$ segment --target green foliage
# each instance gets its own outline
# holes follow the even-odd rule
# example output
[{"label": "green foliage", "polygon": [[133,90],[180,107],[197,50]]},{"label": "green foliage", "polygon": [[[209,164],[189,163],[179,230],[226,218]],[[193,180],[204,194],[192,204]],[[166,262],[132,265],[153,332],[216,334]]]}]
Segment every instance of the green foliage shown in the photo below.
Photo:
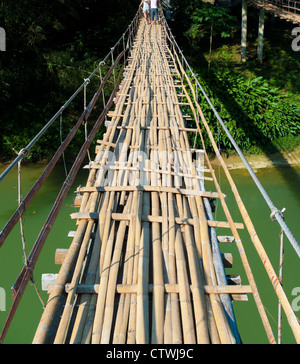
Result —
[{"label": "green foliage", "polygon": [[191,25],[186,34],[192,41],[194,47],[199,47],[199,40],[209,35],[210,39],[208,68],[210,69],[211,59],[212,50],[213,38],[218,35],[222,38],[229,37],[232,31],[236,29],[236,18],[230,14],[229,9],[217,7],[209,3],[201,3],[200,7],[195,9],[191,16]]},{"label": "green foliage", "polygon": [[208,35],[212,32],[213,36],[219,35],[223,38],[229,37],[231,32],[236,29],[236,18],[230,14],[229,9],[217,7],[209,3],[202,3],[200,8],[195,9],[191,16],[191,25],[188,31],[186,32],[187,36],[194,40],[198,40]]},{"label": "green foliage", "polygon": [[[232,135],[244,152],[251,151],[261,152],[263,150],[271,152],[277,149],[276,139],[284,137],[300,135],[300,112],[299,107],[289,102],[276,88],[270,87],[268,83],[261,77],[254,78],[247,80],[239,76],[235,76],[225,69],[214,69],[208,76],[204,74],[200,78],[203,85],[221,117],[223,119]],[[218,128],[217,121],[203,96],[202,95],[201,105],[205,116],[206,116],[217,139],[219,134],[219,142],[223,151],[229,151],[232,147],[228,138],[222,128]]]},{"label": "green foliage", "polygon": [[[240,55],[232,52],[240,47],[240,33],[234,31],[240,23],[240,12],[233,16],[234,12],[195,0],[190,3],[186,0],[173,0],[181,4],[174,15],[173,31],[177,40],[193,68],[198,74],[198,79],[233,136],[245,154],[250,153],[271,153],[280,150],[289,150],[299,144],[300,130],[300,114],[299,105],[294,104],[299,86],[299,78],[297,74],[297,66],[299,59],[295,53],[291,51],[290,38],[278,45],[278,37],[290,35],[287,24],[282,24],[277,30],[277,25],[268,24],[264,47],[266,64],[257,64],[255,43],[251,51],[254,55],[254,61],[240,64]],[[229,155],[233,148],[228,138],[213,113],[204,96],[200,96],[201,106],[216,140],[225,154]],[[249,12],[249,32],[252,28],[257,36],[257,14]],[[209,46],[211,54],[212,36],[217,49],[207,60],[204,50],[207,54]],[[204,135],[207,148],[211,149],[209,140],[204,130]],[[294,95],[286,95],[286,90],[292,91]],[[210,72],[205,68],[211,63]],[[255,42],[256,36],[252,39]]]},{"label": "green foliage", "polygon": [[[12,159],[15,155],[11,148],[18,150],[25,147],[28,143],[50,119],[91,73],[126,29],[137,9],[137,5],[130,0],[84,0],[42,0],[2,0],[0,7],[0,25],[6,30],[7,40],[7,52],[1,52],[0,63],[0,100],[1,108],[0,159]],[[30,157],[34,159],[50,157],[60,144],[59,121],[47,131],[47,136],[36,145]],[[81,94],[71,105],[63,116],[63,130],[65,136],[77,120],[83,109],[83,98]],[[88,88],[88,101],[92,96],[99,86],[99,77],[94,77],[95,81],[91,82]],[[81,145],[84,136],[79,134],[78,143],[74,142],[73,151]]]}]

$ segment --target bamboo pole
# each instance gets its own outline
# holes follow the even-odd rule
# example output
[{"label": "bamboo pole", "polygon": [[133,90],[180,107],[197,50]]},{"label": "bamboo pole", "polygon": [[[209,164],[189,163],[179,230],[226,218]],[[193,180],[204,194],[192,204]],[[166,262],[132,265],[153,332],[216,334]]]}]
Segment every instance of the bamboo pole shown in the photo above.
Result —
[{"label": "bamboo pole", "polygon": [[[186,247],[189,259],[189,267],[190,271],[193,290],[192,289],[194,307],[196,327],[197,337],[197,343],[204,344],[210,343],[207,320],[206,311],[205,298],[203,292],[204,280],[201,273],[202,265],[200,267],[199,263],[200,257],[197,257],[196,249],[196,245],[194,237],[191,226],[185,224]],[[186,198],[184,198],[184,214],[187,218],[190,215],[188,209],[188,203]]]},{"label": "bamboo pole", "polygon": [[193,314],[191,304],[191,299],[188,280],[187,272],[184,254],[182,242],[182,234],[180,228],[177,227],[175,245],[176,262],[179,290],[180,304],[182,319],[183,336],[185,344],[194,344],[196,343],[194,323],[193,322]]},{"label": "bamboo pole", "polygon": [[[163,336],[164,331],[163,327],[164,323],[164,310],[165,306],[164,299],[164,281],[163,264],[162,245],[160,227],[160,223],[152,223],[152,231],[153,267],[153,271],[154,275],[153,280],[154,286],[153,297],[152,330],[152,337],[151,342],[154,344],[163,344],[164,341]],[[159,198],[157,192],[151,193],[152,207],[152,212],[154,216],[160,215],[159,208]]]},{"label": "bamboo pole", "polygon": [[[120,262],[121,254],[124,242],[124,238],[126,226],[126,222],[122,221],[120,223],[116,238],[115,246],[113,256],[110,267],[107,289],[105,305],[104,318],[102,332],[99,328],[102,324],[102,323],[95,318],[92,339],[92,343],[99,343],[101,338],[101,343],[105,344],[109,343],[111,332],[114,309],[115,293],[117,278]],[[132,203],[132,194],[130,194],[129,198],[125,208],[129,210]],[[97,317],[97,313],[100,312],[101,306],[98,306],[98,302],[100,302],[98,297],[97,307],[95,317]],[[99,296],[101,296],[101,292],[99,292]]]},{"label": "bamboo pole", "polygon": [[[118,97],[116,107],[92,169],[89,187],[82,190],[85,198],[78,215],[81,249],[73,277],[73,283],[67,297],[68,306],[64,310],[55,341],[63,343],[70,328],[68,324],[75,313],[77,290],[81,283],[97,286],[97,293],[79,295],[81,299],[76,316],[70,342],[115,343],[113,344],[138,343],[232,343],[234,339],[219,295],[229,291],[218,285],[208,227],[213,223],[208,221],[203,203],[203,196],[209,196],[199,188],[201,181],[194,166],[186,128],[167,55],[168,49],[165,42],[161,43],[162,34],[161,27],[140,27],[132,52],[132,61],[125,85]],[[83,258],[93,226],[99,219],[91,261]],[[218,184],[216,197],[220,198],[227,217],[229,226],[239,241],[236,226],[232,220]],[[111,174],[110,187],[103,186],[107,173]],[[252,289],[254,285],[246,261],[243,256]],[[110,152],[115,157],[115,165],[109,165]],[[209,164],[209,169],[215,182],[213,170]],[[196,110],[192,107],[193,115],[197,117]],[[144,165],[149,158],[151,166]],[[187,90],[181,85],[185,95]],[[89,213],[98,211],[98,215]],[[84,270],[88,275],[81,275]]]},{"label": "bamboo pole", "polygon": [[[102,199],[102,204],[100,208],[99,224],[97,228],[93,250],[87,273],[85,280],[86,284],[97,282],[98,284],[97,276],[98,264],[100,253],[104,227],[105,216],[107,208],[109,201],[109,194],[105,194]],[[81,301],[79,305],[75,321],[73,325],[73,329],[70,341],[71,344],[75,344],[81,342],[86,325],[86,321],[90,322],[89,321],[89,316],[94,310],[94,296],[88,295],[84,295],[81,297]]]},{"label": "bamboo pole", "polygon": [[[143,222],[141,228],[140,245],[138,279],[137,304],[137,316],[136,339],[136,344],[148,344],[150,341],[150,332],[149,334],[150,326],[148,313],[149,311],[149,298],[148,294],[149,276],[149,262],[150,246],[149,242],[150,232],[150,224],[146,222]],[[150,214],[150,195],[146,191],[143,195],[143,214]],[[148,131],[143,131],[144,136],[141,141],[141,150],[145,150],[145,141],[147,137]],[[145,173],[141,173],[140,184],[145,180]]]},{"label": "bamboo pole", "polygon": [[[260,256],[271,279],[274,288],[277,294],[283,299],[287,315],[290,319],[290,324],[294,333],[297,338],[300,333],[299,325],[291,308],[287,300],[283,288],[276,284],[276,273],[272,267],[269,259],[262,246],[249,216],[230,174],[225,163],[222,158],[209,128],[199,104],[195,102],[197,108],[202,121],[205,127],[216,154],[223,168],[229,182],[242,215],[252,240]],[[275,340],[269,323],[259,296],[259,294],[251,272],[247,258],[239,237],[236,239],[237,245],[241,245],[239,250],[246,272],[252,283],[254,296],[260,314],[270,342],[274,344]],[[188,77],[184,71],[184,75],[189,85],[195,100],[196,100],[195,93]],[[225,201],[222,201],[222,203],[225,213],[229,214]],[[204,144],[202,133],[198,122],[197,127],[201,136],[203,146]],[[218,186],[218,182],[214,176],[215,185]],[[210,164],[208,158],[206,157],[208,164]],[[177,60],[179,56],[176,54]],[[179,65],[181,66],[179,61]]]},{"label": "bamboo pole", "polygon": [[[176,267],[175,250],[176,228],[175,220],[174,203],[174,197],[172,193],[168,193],[168,202],[169,224],[169,280],[170,284],[174,284],[177,282]],[[182,333],[180,317],[179,308],[178,294],[174,293],[169,294],[171,305],[171,309],[172,331],[172,340],[173,344],[181,344],[183,340],[182,337]]]},{"label": "bamboo pole", "polygon": [[[138,280],[137,303],[137,316],[136,339],[136,344],[149,344],[149,316],[148,318],[149,306],[148,288],[149,280],[149,241],[150,227],[148,222],[143,222],[141,228],[140,246],[139,261]],[[149,213],[150,207],[150,201],[148,193],[144,193],[143,200],[143,213]]]},{"label": "bamboo pole", "polygon": [[[76,234],[70,247],[67,255],[64,261],[60,271],[54,287],[49,297],[47,304],[33,340],[33,344],[41,344],[46,342],[49,330],[55,315],[55,310],[56,310],[64,290],[64,286],[68,278],[73,265],[75,260],[77,256],[87,228],[88,222],[86,221],[81,221],[77,230]],[[94,211],[97,198],[96,194],[91,196],[91,203],[85,205],[90,211]]]},{"label": "bamboo pole", "polygon": [[76,292],[79,282],[83,264],[86,254],[90,240],[92,230],[94,226],[94,222],[89,220],[88,224],[83,241],[82,242],[78,258],[77,258],[75,270],[73,276],[70,287],[70,291],[68,295],[62,317],[61,318],[59,326],[57,330],[55,339],[53,344],[61,344],[65,342],[66,337],[68,328],[69,328],[70,320],[76,298]]}]

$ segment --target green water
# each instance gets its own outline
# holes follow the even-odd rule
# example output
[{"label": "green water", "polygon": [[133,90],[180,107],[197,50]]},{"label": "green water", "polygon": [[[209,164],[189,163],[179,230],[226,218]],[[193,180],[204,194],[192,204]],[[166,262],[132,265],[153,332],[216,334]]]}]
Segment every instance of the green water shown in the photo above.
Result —
[{"label": "green water", "polygon": [[[296,239],[300,242],[300,168],[282,168],[280,169],[268,169],[257,172],[258,176],[275,204],[280,209],[286,207],[285,218]],[[270,211],[248,174],[243,171],[231,171],[232,175],[238,187],[243,200],[276,271],[278,270],[279,244],[279,228],[277,224],[269,219]],[[54,256],[56,248],[68,248],[71,241],[67,236],[68,232],[76,229],[75,222],[70,219],[69,215],[77,210],[73,205],[75,188],[80,184],[85,185],[88,171],[81,171],[62,207],[60,214],[49,236],[34,273],[35,280],[40,288],[41,274],[46,273],[58,273],[59,267],[54,265]],[[49,213],[65,176],[62,168],[57,168],[52,174],[27,211],[24,219],[27,248],[29,252]],[[19,225],[17,225],[0,250],[0,288],[4,288],[6,295],[6,312],[0,312],[0,329],[2,329],[11,304],[11,288],[23,266],[22,250]],[[4,343],[31,343],[39,321],[43,312],[41,304],[32,286],[28,286]],[[273,293],[269,280],[246,232],[242,232],[241,236],[265,307],[267,311],[275,336],[277,332],[277,298]],[[234,307],[243,343],[267,343],[267,339],[252,297],[249,295],[249,302],[234,302]],[[14,211],[17,204],[17,178],[15,170],[0,183],[0,230]],[[300,286],[299,274],[300,262],[291,248],[289,242],[285,239],[284,286],[290,302],[296,297],[291,295],[294,288]],[[22,186],[24,197],[44,169],[44,165],[37,164],[23,167],[22,172]],[[228,269],[228,274],[241,274],[243,285],[248,283],[243,270],[237,250],[235,245],[221,244],[222,251],[232,253],[234,258],[233,268]],[[227,201],[235,222],[242,222],[241,218],[236,208],[230,188],[221,173],[220,180],[223,191],[228,196]],[[295,343],[294,338],[284,319],[283,326],[283,343]],[[214,217],[221,221],[224,217],[219,205]],[[225,230],[217,233],[221,236],[229,232]],[[47,293],[43,292],[44,301],[47,301]],[[300,311],[295,312],[300,319]]]},{"label": "green water", "polygon": [[[71,242],[67,235],[70,230],[76,230],[75,221],[70,219],[70,214],[79,211],[74,206],[74,191],[79,184],[84,185],[88,174],[86,170],[80,172],[65,201],[55,224],[47,240],[35,269],[34,276],[36,282],[41,288],[41,275],[45,273],[58,273],[59,267],[54,264],[55,250],[59,248],[68,248]],[[30,251],[50,211],[65,178],[64,168],[58,167],[53,172],[32,203],[24,216],[25,237],[28,253]],[[23,267],[23,260],[22,245],[20,235],[20,228],[18,223],[0,250],[0,286],[6,290],[6,312],[0,312],[0,325],[1,331],[10,308],[12,300],[11,288]],[[31,343],[43,310],[33,285],[28,285],[6,338],[5,343]],[[17,176],[15,170],[0,183],[0,226],[1,230],[14,211],[17,205]],[[22,166],[22,191],[24,197],[44,170],[44,164]],[[47,293],[42,291],[43,301],[47,302]]]},{"label": "green water", "polygon": [[[248,211],[252,221],[276,272],[279,266],[280,228],[277,222],[272,222],[270,218],[270,210],[247,171],[236,170],[230,172],[239,190],[242,199]],[[274,203],[278,209],[286,208],[284,215],[286,221],[295,238],[300,242],[300,168],[285,167],[276,169],[272,168],[257,171],[257,175]],[[247,232],[241,230],[240,235],[266,311],[275,336],[277,339],[277,325],[278,299],[274,293],[269,279]],[[237,319],[239,330],[244,343],[268,343],[267,338],[252,296],[248,294],[249,302],[234,302],[233,304]],[[290,303],[297,297],[292,294],[293,289],[300,286],[300,261],[288,240],[284,239],[284,254],[283,285]],[[221,251],[233,253],[233,268],[227,270],[227,274],[240,274],[242,279],[242,284],[248,284],[240,259],[238,252],[235,245],[221,244]],[[220,181],[224,193],[228,195],[227,202],[235,222],[242,222],[241,216],[238,211],[232,192],[222,174]],[[282,343],[296,343],[284,315]],[[224,216],[221,211],[221,207],[218,206],[215,218],[220,220]],[[298,303],[298,311],[295,315],[300,319],[300,308]]]}]

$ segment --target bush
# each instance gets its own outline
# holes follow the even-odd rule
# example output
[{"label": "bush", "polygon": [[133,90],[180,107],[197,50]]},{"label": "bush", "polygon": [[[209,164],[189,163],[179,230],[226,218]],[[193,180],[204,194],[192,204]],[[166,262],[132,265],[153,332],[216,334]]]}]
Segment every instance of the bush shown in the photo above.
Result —
[{"label": "bush", "polygon": [[[200,81],[228,128],[232,135],[239,145],[241,149],[247,152],[250,148],[253,150],[271,150],[272,146],[276,149],[275,144],[275,140],[290,135],[300,135],[300,112],[299,107],[291,103],[281,94],[277,88],[270,87],[266,81],[261,77],[253,78],[248,80],[241,77],[232,75],[228,70],[222,69],[213,69],[210,73],[200,77]],[[218,135],[218,130],[217,121],[203,95],[201,101],[201,106],[206,117],[215,135]],[[232,148],[230,141],[224,131],[220,127],[219,142],[223,152]]]}]

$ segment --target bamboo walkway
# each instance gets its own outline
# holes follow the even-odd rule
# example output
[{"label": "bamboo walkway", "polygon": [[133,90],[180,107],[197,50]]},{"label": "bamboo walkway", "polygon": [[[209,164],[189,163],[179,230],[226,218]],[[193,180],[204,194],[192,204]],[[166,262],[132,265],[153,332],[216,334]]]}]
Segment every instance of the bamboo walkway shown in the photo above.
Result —
[{"label": "bamboo walkway", "polygon": [[[221,199],[222,207],[226,198],[220,190],[205,150],[195,150],[189,146],[188,133],[197,134],[198,130],[187,127],[187,119],[182,110],[184,105],[182,95],[188,98],[182,79],[181,70],[177,69],[174,58],[167,45],[165,32],[161,25],[146,26],[141,22],[120,90],[116,98],[115,109],[109,113],[109,122],[106,133],[98,145],[95,160],[89,166],[90,171],[86,186],[77,191],[82,196],[79,212],[71,216],[77,220],[77,232],[65,257],[34,339],[34,343],[119,343],[187,344],[200,343],[239,343],[239,336],[231,303],[232,298],[241,299],[244,294],[253,292],[270,341],[274,340],[237,232],[244,227],[242,223],[233,223],[229,215],[228,221],[213,221],[210,206],[211,199]],[[223,262],[218,246],[217,227],[230,228],[229,235],[234,235],[249,279],[249,286],[228,285]],[[205,190],[206,182],[216,189],[209,192]]]},{"label": "bamboo walkway", "polygon": [[298,1],[294,2],[295,1],[290,1],[266,0],[250,0],[249,3],[255,6],[260,9],[260,8],[264,8],[268,12],[272,13],[275,17],[279,17],[281,19],[291,22],[295,24],[300,24],[300,6]]}]

